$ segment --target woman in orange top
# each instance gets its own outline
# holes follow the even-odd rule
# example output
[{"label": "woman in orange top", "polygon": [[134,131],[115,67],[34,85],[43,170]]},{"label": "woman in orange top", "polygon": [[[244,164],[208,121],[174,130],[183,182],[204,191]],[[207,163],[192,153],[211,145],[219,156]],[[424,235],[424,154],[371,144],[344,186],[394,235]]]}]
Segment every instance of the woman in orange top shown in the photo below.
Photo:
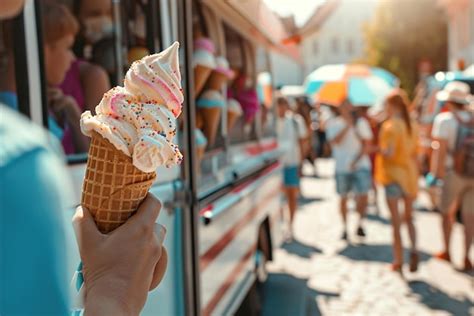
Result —
[{"label": "woman in orange top", "polygon": [[410,271],[413,272],[417,270],[419,258],[416,246],[416,233],[412,218],[412,205],[417,193],[418,169],[416,159],[417,142],[418,136],[416,125],[411,121],[408,110],[408,105],[406,93],[401,90],[395,90],[387,97],[385,102],[386,106],[385,110],[388,118],[382,125],[379,136],[379,152],[376,158],[376,170],[375,177],[377,182],[385,186],[387,203],[391,214],[393,230],[393,252],[394,260],[392,265],[392,269],[401,273],[403,258],[400,230],[401,222],[398,206],[401,199],[404,203],[404,214],[403,219],[407,225],[411,244],[410,267]]}]

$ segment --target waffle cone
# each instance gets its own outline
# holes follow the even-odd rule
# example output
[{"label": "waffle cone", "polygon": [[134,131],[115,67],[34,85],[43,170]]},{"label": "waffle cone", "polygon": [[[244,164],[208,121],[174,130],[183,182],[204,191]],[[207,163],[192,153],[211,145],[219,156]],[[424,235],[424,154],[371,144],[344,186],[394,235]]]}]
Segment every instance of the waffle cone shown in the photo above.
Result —
[{"label": "waffle cone", "polygon": [[206,147],[204,146],[198,146],[196,150],[197,154],[197,159],[199,164],[204,156],[205,151]]},{"label": "waffle cone", "polygon": [[224,74],[218,71],[213,70],[211,74],[208,81],[207,87],[210,89],[220,91],[224,83],[226,83],[228,81],[228,77]]},{"label": "waffle cone", "polygon": [[197,162],[197,172],[199,176],[201,173],[201,163],[204,156],[206,147],[204,146],[198,146],[196,150]]},{"label": "waffle cone", "polygon": [[213,69],[202,65],[197,65],[194,69],[194,86],[195,96],[198,96],[204,87],[206,82],[211,74],[212,70]]},{"label": "waffle cone", "polygon": [[145,197],[156,176],[156,172],[146,173],[135,167],[132,163],[132,159],[119,150],[106,139],[99,134],[94,132],[92,136],[87,164],[86,172],[83,184],[81,204],[89,210],[93,216],[99,230],[103,233],[108,233],[115,229],[125,222],[129,217],[133,215],[142,201]]},{"label": "waffle cone", "polygon": [[208,143],[211,147],[214,144],[220,119],[221,107],[212,107],[210,108],[200,108],[199,111],[201,112],[203,120],[203,126],[202,130],[208,141]]},{"label": "waffle cone", "polygon": [[235,124],[240,116],[240,114],[232,111],[228,111],[227,114],[227,130],[230,131],[232,130],[235,125]]}]

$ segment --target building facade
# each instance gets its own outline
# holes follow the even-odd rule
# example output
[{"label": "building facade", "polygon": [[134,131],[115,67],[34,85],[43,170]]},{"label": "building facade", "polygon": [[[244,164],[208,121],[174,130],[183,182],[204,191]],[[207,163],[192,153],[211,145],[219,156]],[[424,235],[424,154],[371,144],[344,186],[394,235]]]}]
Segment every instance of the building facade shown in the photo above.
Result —
[{"label": "building facade", "polygon": [[449,70],[462,70],[474,64],[474,0],[439,0],[440,5],[444,8],[448,19],[448,60]]},{"label": "building facade", "polygon": [[305,76],[320,66],[327,64],[348,63],[356,61],[362,58],[365,51],[364,26],[372,17],[375,12],[377,1],[373,0],[328,0],[325,4],[318,8],[308,22],[299,30],[301,51],[304,65]]}]

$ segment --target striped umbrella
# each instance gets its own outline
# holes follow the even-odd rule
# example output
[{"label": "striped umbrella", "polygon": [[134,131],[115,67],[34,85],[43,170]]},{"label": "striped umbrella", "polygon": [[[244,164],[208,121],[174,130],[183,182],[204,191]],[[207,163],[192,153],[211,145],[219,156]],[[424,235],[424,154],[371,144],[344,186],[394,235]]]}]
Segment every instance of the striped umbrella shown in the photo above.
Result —
[{"label": "striped umbrella", "polygon": [[328,104],[337,105],[348,99],[353,105],[364,106],[371,106],[380,103],[389,92],[400,83],[398,79],[392,74],[384,69],[356,64],[336,64],[323,66],[317,69],[308,76],[305,81],[305,93],[319,102]]}]

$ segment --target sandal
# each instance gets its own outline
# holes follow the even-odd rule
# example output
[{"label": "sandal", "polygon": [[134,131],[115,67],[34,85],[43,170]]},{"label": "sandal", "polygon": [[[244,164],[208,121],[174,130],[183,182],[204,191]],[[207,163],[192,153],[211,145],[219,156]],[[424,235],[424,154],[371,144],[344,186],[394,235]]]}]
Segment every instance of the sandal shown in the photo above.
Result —
[{"label": "sandal", "polygon": [[402,264],[398,263],[392,263],[390,269],[394,272],[399,272],[397,273],[402,274]]},{"label": "sandal", "polygon": [[410,256],[409,271],[412,272],[416,272],[418,269],[419,259],[419,255],[417,252],[413,251],[414,252],[411,252]]},{"label": "sandal", "polygon": [[438,259],[443,260],[450,262],[451,261],[449,252],[444,251],[439,253],[438,253],[433,256]]}]

